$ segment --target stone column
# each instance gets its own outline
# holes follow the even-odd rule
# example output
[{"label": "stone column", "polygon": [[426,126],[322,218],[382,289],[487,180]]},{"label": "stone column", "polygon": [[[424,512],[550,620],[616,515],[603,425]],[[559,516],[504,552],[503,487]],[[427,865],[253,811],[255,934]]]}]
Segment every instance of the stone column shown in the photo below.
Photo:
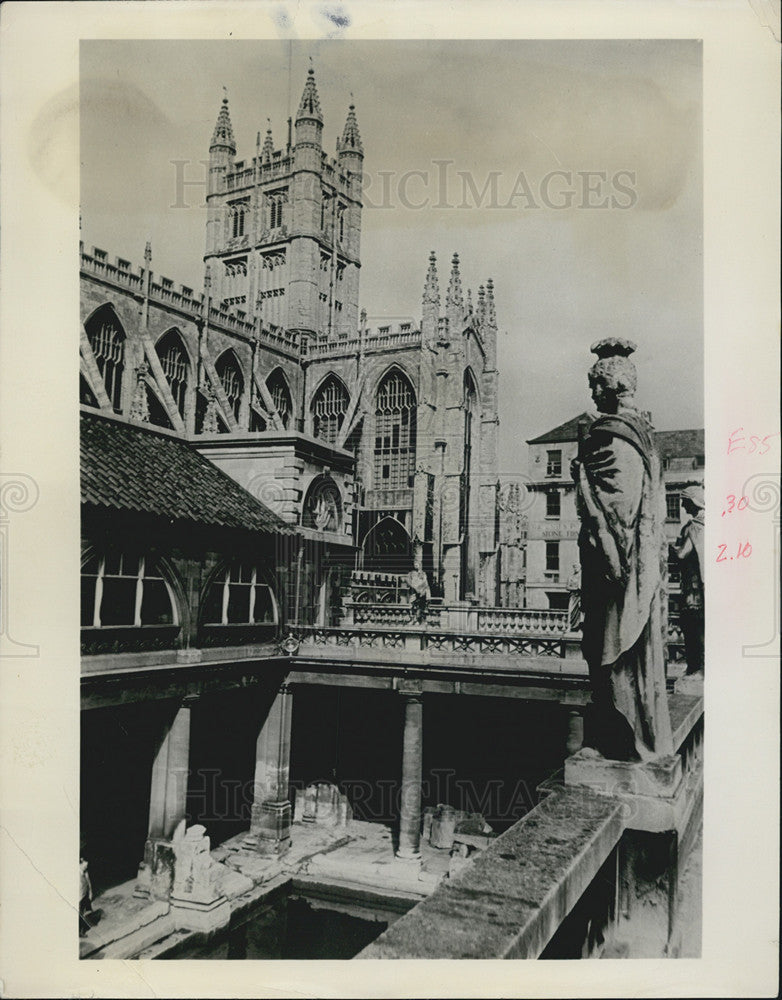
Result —
[{"label": "stone column", "polygon": [[582,708],[570,708],[568,712],[568,725],[566,745],[566,751],[568,755],[572,755],[582,748],[584,737],[584,720]]},{"label": "stone column", "polygon": [[290,753],[292,706],[292,693],[289,685],[284,684],[279,690],[257,739],[254,790],[250,832],[244,841],[246,846],[256,848],[261,854],[278,855],[289,849],[292,812],[289,794]]},{"label": "stone column", "polygon": [[420,860],[422,755],[423,740],[422,699],[422,683],[418,681],[399,681],[398,690],[405,698],[400,821],[399,826],[399,842],[397,855],[400,859],[413,860]]},{"label": "stone column", "polygon": [[134,891],[137,896],[168,899],[173,881],[174,856],[171,841],[177,826],[186,818],[186,801],[188,784],[191,707],[197,698],[189,697],[182,702],[160,744],[152,766],[148,832],[136,887]]}]

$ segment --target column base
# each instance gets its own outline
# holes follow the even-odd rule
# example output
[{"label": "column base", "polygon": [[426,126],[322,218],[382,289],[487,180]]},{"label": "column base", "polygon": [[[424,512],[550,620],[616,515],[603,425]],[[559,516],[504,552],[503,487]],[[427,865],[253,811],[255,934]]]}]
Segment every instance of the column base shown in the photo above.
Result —
[{"label": "column base", "polygon": [[401,847],[396,850],[395,858],[401,861],[414,862],[421,862],[422,858],[422,855],[420,851],[412,848]]},{"label": "column base", "polygon": [[253,807],[250,833],[244,838],[243,844],[265,856],[277,856],[287,852],[291,844],[291,832],[292,810],[290,801],[266,801],[258,807]]}]

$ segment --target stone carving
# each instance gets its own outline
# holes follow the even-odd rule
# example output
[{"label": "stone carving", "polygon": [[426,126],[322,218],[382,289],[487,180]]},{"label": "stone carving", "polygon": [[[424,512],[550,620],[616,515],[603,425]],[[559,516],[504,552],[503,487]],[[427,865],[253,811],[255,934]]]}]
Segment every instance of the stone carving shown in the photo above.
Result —
[{"label": "stone carving", "polygon": [[423,549],[422,544],[416,540],[414,547],[414,568],[406,575],[406,582],[410,589],[411,595],[411,620],[421,623],[425,621],[429,602],[431,598],[431,593],[428,578],[422,567]]},{"label": "stone carving", "polygon": [[149,367],[146,361],[142,361],[140,365],[136,368],[136,380],[131,401],[129,415],[131,419],[143,422],[149,422],[150,417],[149,410],[147,390],[147,380],[149,372]]},{"label": "stone carving", "polygon": [[352,809],[345,794],[341,793],[337,787],[327,782],[316,782],[297,792],[295,800],[294,821],[314,824],[333,828],[349,826],[352,819]]},{"label": "stone carving", "polygon": [[424,810],[422,836],[432,847],[442,850],[451,850],[455,844],[464,844],[476,849],[487,845],[492,834],[492,828],[481,814],[464,812],[450,805],[440,803],[436,808],[428,807]]},{"label": "stone carving", "polygon": [[585,741],[592,750],[615,760],[652,760],[674,752],[665,685],[665,669],[661,627],[664,570],[666,551],[663,538],[664,494],[650,422],[633,404],[637,374],[629,356],[635,349],[633,342],[609,337],[594,344],[591,349],[599,358],[589,371],[589,386],[600,415],[584,434],[571,469],[577,488],[577,507],[581,523],[579,539],[583,625],[582,649],[589,668],[593,703]]},{"label": "stone carving", "polygon": [[172,840],[175,861],[172,896],[190,902],[205,905],[213,904],[220,896],[218,882],[221,871],[220,866],[212,859],[210,851],[210,840],[203,826],[195,825],[187,828],[183,819],[176,828]]},{"label": "stone carving", "polygon": [[683,492],[681,498],[682,508],[691,517],[683,526],[677,541],[670,548],[672,554],[681,562],[681,590],[683,602],[680,613],[680,625],[684,638],[688,675],[704,673],[704,587],[703,583],[704,529],[704,500],[703,489],[698,486],[689,486]]}]

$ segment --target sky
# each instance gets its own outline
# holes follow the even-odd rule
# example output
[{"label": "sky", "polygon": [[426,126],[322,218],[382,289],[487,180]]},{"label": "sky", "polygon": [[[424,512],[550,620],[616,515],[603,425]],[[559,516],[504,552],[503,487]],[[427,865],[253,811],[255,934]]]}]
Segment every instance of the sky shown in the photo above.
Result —
[{"label": "sky", "polygon": [[703,427],[702,142],[701,44],[685,40],[533,41],[86,41],[82,41],[80,87],[82,240],[140,264],[146,239],[152,240],[153,271],[200,290],[206,219],[203,164],[225,87],[240,160],[254,156],[256,133],[271,124],[277,149],[285,143],[288,115],[295,116],[308,67],[314,67],[324,120],[323,148],[332,155],[352,98],[365,150],[360,305],[373,318],[419,318],[428,254],[436,251],[443,297],[453,252],[459,252],[463,285],[473,289],[493,278],[499,328],[500,472],[515,473],[527,467],[524,442],[591,407],[586,378],[593,341],[611,334],[637,342],[638,402],[660,429]]}]

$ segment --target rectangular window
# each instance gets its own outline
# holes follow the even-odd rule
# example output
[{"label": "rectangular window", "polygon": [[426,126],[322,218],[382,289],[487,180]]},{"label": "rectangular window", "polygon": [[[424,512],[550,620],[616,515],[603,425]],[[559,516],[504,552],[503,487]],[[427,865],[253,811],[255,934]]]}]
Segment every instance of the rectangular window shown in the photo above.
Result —
[{"label": "rectangular window", "polygon": [[546,572],[559,572],[560,565],[559,548],[559,541],[548,541],[546,544]]},{"label": "rectangular window", "polygon": [[562,454],[561,450],[547,450],[547,469],[546,473],[547,477],[559,477],[562,473]]},{"label": "rectangular window", "polygon": [[680,521],[680,495],[677,493],[666,493],[666,509],[667,519],[673,521]]},{"label": "rectangular window", "polygon": [[552,490],[546,493],[546,518],[559,518],[561,511],[561,500],[559,490]]}]

